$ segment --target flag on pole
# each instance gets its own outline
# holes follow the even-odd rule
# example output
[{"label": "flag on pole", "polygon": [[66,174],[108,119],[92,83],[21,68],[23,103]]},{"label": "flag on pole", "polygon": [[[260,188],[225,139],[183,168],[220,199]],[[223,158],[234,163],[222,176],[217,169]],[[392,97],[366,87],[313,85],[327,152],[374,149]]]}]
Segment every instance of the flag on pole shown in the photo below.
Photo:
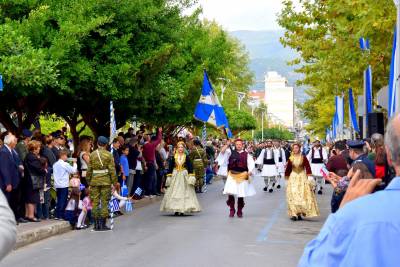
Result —
[{"label": "flag on pole", "polygon": [[399,67],[396,63],[397,54],[398,52],[396,48],[397,46],[397,31],[395,27],[393,42],[391,59],[390,72],[389,80],[388,93],[388,116],[391,117],[396,113],[396,99],[399,92],[398,91],[397,84],[397,80],[399,76]]},{"label": "flag on pole", "polygon": [[207,132],[206,123],[203,124],[202,133],[202,144],[205,145],[207,140],[206,141],[207,137]]},{"label": "flag on pole", "polygon": [[349,98],[349,111],[350,123],[355,131],[358,133],[360,132],[360,130],[358,126],[357,116],[354,103],[354,100],[352,88],[349,88],[348,92]]},{"label": "flag on pole", "polygon": [[110,101],[110,142],[112,142],[115,137],[117,137],[116,121],[115,118],[114,112],[113,101]]},{"label": "flag on pole", "polygon": [[222,128],[229,129],[228,121],[223,108],[219,101],[217,96],[209,80],[206,70],[204,70],[203,84],[202,88],[202,92],[198,103],[197,103],[194,115],[195,119],[199,120],[205,123],[208,123],[218,128]]},{"label": "flag on pole", "polygon": [[[367,114],[372,112],[372,70],[370,65],[369,64],[367,68],[364,72],[364,93],[365,109],[365,113]],[[361,38],[360,39],[360,48],[364,51],[369,51],[370,49],[369,39]]]},{"label": "flag on pole", "polygon": [[0,75],[0,91],[3,91],[3,82],[2,75]]}]

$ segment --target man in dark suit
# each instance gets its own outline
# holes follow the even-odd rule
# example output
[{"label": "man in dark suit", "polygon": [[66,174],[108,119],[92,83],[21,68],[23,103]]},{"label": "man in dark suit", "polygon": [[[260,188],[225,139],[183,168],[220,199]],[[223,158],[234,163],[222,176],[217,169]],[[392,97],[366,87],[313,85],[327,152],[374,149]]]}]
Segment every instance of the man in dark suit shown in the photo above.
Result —
[{"label": "man in dark suit", "polygon": [[17,153],[14,149],[17,144],[17,140],[15,136],[11,134],[4,137],[4,146],[0,150],[0,187],[7,199],[10,206],[13,211],[16,218],[17,222],[26,222],[21,215],[21,210],[22,204],[21,197],[20,176],[23,166],[21,161]]},{"label": "man in dark suit", "polygon": [[112,154],[113,155],[116,172],[116,174],[118,178],[118,182],[122,185],[121,167],[120,162],[120,156],[118,150],[119,152],[120,147],[120,143],[118,139],[119,138],[114,138],[114,139],[111,146],[110,151]]}]

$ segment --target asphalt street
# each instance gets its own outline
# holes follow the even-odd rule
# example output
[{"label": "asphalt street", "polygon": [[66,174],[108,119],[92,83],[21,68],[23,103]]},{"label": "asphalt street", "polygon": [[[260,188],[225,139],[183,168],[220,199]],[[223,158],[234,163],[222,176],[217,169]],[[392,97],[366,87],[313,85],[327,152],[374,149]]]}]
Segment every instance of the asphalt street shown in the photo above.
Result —
[{"label": "asphalt street", "polygon": [[47,239],[12,252],[0,265],[6,267],[38,266],[43,267],[58,266],[62,267],[143,266],[181,267],[191,266],[195,267],[210,266],[250,267],[255,266],[296,266],[305,244],[317,234],[330,211],[329,204],[331,193],[330,185],[326,185],[324,195],[317,195],[321,216],[316,218],[293,222],[288,217],[286,212],[285,189],[276,190],[272,193],[262,192],[263,184],[261,177],[256,177],[254,181],[258,195],[246,199],[243,219],[228,217],[228,208],[225,203],[226,197],[222,195],[223,183],[218,181],[209,186],[206,193],[198,195],[203,209],[201,213],[183,217],[175,217],[170,214],[160,214],[159,202],[137,210],[118,219],[112,232],[94,232],[90,230],[74,231]]}]

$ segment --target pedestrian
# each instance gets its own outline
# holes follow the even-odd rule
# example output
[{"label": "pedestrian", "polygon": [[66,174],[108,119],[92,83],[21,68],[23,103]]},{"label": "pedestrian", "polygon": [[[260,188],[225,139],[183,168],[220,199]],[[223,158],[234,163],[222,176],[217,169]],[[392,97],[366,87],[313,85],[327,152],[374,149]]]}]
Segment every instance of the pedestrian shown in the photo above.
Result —
[{"label": "pedestrian", "polygon": [[46,167],[40,159],[41,142],[33,140],[28,143],[28,153],[25,158],[24,165],[25,174],[24,175],[23,190],[23,194],[25,201],[25,219],[31,222],[40,222],[40,220],[34,216],[35,210],[36,205],[40,204],[40,190],[43,190],[44,186],[45,177],[47,173]]},{"label": "pedestrian", "polygon": [[400,215],[398,211],[400,204],[400,122],[400,115],[396,114],[388,123],[385,138],[385,148],[389,165],[393,166],[396,172],[396,176],[384,190],[374,192],[381,181],[377,179],[360,179],[360,171],[354,173],[350,180],[347,191],[339,209],[336,213],[329,216],[319,234],[306,245],[298,266],[345,266],[398,267],[400,260],[400,255],[398,251],[398,245],[400,238]]},{"label": "pedestrian", "polygon": [[196,183],[195,187],[196,193],[202,193],[202,189],[204,185],[205,168],[208,164],[207,155],[201,144],[200,140],[196,139],[194,140],[193,141],[193,146],[190,150],[189,158],[193,164],[194,171],[196,179]]},{"label": "pedestrian", "polygon": [[57,161],[59,158],[59,152],[64,149],[65,149],[66,140],[65,136],[60,133],[61,132],[57,132],[53,134],[54,141],[52,149],[53,152],[56,157]]},{"label": "pedestrian", "polygon": [[113,155],[105,149],[108,143],[108,139],[101,135],[98,139],[98,149],[92,152],[90,156],[90,160],[87,173],[87,181],[90,187],[91,193],[91,198],[93,206],[93,211],[92,211],[95,222],[94,231],[103,231],[112,230],[107,226],[106,221],[109,215],[108,208],[108,204],[111,197],[111,187],[117,183],[117,178],[116,174]]},{"label": "pedestrian", "polygon": [[122,181],[125,182],[126,185],[128,189],[128,197],[131,193],[131,191],[133,184],[133,179],[131,179],[132,177],[128,174],[130,173],[129,168],[128,158],[129,152],[129,147],[125,145],[124,144],[121,148],[122,156],[121,154],[120,161],[121,169]]},{"label": "pedestrian", "polygon": [[349,140],[348,142],[347,140],[347,145],[349,148],[349,155],[352,160],[352,165],[356,162],[361,162],[366,165],[373,177],[375,177],[375,166],[374,162],[369,159],[368,160],[368,155],[364,152],[365,141],[361,140]]},{"label": "pedestrian", "polygon": [[7,202],[8,202],[1,190],[0,193],[0,262],[13,248],[14,250],[17,237],[17,231],[16,226],[15,217]]},{"label": "pedestrian", "polygon": [[243,198],[252,196],[256,194],[254,187],[250,180],[255,164],[253,159],[244,149],[244,142],[240,139],[235,139],[235,150],[228,150],[224,152],[229,154],[228,165],[228,176],[225,185],[223,193],[228,195],[227,205],[229,206],[230,210],[229,217],[234,217],[236,211],[235,208],[235,195],[237,198],[237,213],[236,213],[239,218],[243,218],[243,210],[245,203]]},{"label": "pedestrian", "polygon": [[17,153],[14,149],[17,143],[17,140],[15,136],[11,134],[9,134],[4,137],[4,146],[0,150],[0,187],[4,194],[10,206],[14,213],[16,221],[19,223],[23,223],[27,222],[23,217],[22,211],[23,209],[22,188],[21,179],[21,174],[24,168],[20,159]]},{"label": "pedestrian", "polygon": [[64,149],[59,152],[59,159],[53,166],[54,182],[54,186],[56,190],[57,199],[55,219],[57,220],[66,218],[64,212],[67,204],[69,183],[70,181],[70,175],[71,175],[77,172],[77,165],[75,161],[72,166],[67,162],[68,156],[68,151]]},{"label": "pedestrian", "polygon": [[313,145],[313,146],[307,155],[308,162],[311,164],[312,177],[313,176],[315,180],[317,185],[316,189],[318,194],[322,194],[322,189],[323,189],[322,185],[324,180],[323,181],[323,176],[321,171],[328,159],[328,156],[326,150],[321,146],[321,142],[317,139],[316,139]]},{"label": "pedestrian", "polygon": [[85,189],[81,191],[81,196],[83,191],[84,195],[82,202],[82,208],[78,217],[76,227],[77,230],[84,229],[85,229],[89,226],[85,224],[86,219],[87,217],[90,225],[91,221],[91,215],[92,205],[89,194],[90,191],[89,188],[85,188]]},{"label": "pedestrian", "polygon": [[201,207],[198,201],[194,187],[196,182],[196,179],[193,172],[192,164],[189,157],[185,153],[185,144],[182,142],[178,142],[176,152],[174,156],[170,158],[169,167],[166,183],[167,189],[161,204],[160,211],[165,212],[174,212],[176,216],[181,216],[186,213],[201,212]]},{"label": "pedestrian", "polygon": [[80,175],[82,185],[83,184],[87,188],[88,184],[86,180],[87,172],[88,165],[90,161],[90,156],[92,145],[92,141],[89,139],[84,139],[79,143],[78,154],[77,152],[78,157],[77,164]]},{"label": "pedestrian", "polygon": [[272,193],[276,183],[276,178],[278,175],[278,155],[273,147],[273,144],[271,140],[267,140],[266,147],[261,152],[259,156],[256,161],[256,165],[257,164],[262,166],[261,176],[263,177],[265,184],[264,191],[268,191]]},{"label": "pedestrian", "polygon": [[25,128],[22,132],[22,137],[20,142],[16,145],[15,149],[19,156],[19,157],[23,163],[28,152],[28,143],[31,141],[32,133],[30,130],[26,129]]},{"label": "pedestrian", "polygon": [[111,146],[110,151],[113,156],[115,168],[116,176],[118,177],[118,181],[120,184],[121,185],[123,181],[123,179],[121,171],[120,154],[119,155],[120,143],[118,139],[119,138],[114,138]]},{"label": "pedestrian", "polygon": [[118,200],[119,202],[119,210],[113,213],[116,215],[122,215],[124,214],[120,211],[125,207],[127,201],[130,201],[131,199],[132,198],[128,197],[121,196],[121,188],[119,184],[116,184],[114,188],[112,188],[112,197]]},{"label": "pedestrian", "polygon": [[227,179],[228,173],[228,169],[229,157],[231,154],[231,141],[228,139],[223,145],[216,159],[216,161],[218,166],[217,175],[223,180],[224,186],[225,184]]},{"label": "pedestrian", "polygon": [[286,197],[288,208],[288,214],[292,221],[302,220],[305,217],[312,217],[319,216],[319,211],[315,195],[313,191],[314,181],[311,176],[312,174],[310,165],[308,159],[301,152],[301,145],[298,143],[294,143],[292,147],[292,154],[289,159],[285,172],[285,176],[287,180]]},{"label": "pedestrian", "polygon": [[70,194],[67,204],[65,208],[65,218],[70,224],[73,230],[74,229],[78,229],[76,230],[84,229],[83,225],[79,225],[79,229],[77,223],[78,222],[78,218],[83,208],[83,203],[81,199],[81,192],[79,188],[77,187],[73,187]]},{"label": "pedestrian", "polygon": [[157,174],[156,176],[156,160],[155,156],[156,148],[162,141],[162,128],[159,128],[156,136],[150,137],[150,134],[147,134],[145,138],[146,140],[143,146],[143,150],[142,154],[145,161],[145,167],[144,165],[145,175],[145,196],[152,198],[156,195]]}]

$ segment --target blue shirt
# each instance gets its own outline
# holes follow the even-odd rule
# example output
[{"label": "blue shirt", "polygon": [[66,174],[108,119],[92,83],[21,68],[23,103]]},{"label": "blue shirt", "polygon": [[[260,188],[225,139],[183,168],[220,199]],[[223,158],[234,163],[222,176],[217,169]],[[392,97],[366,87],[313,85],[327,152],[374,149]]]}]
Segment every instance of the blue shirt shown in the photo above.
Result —
[{"label": "blue shirt", "polygon": [[122,167],[123,172],[127,178],[128,175],[129,177],[129,166],[128,159],[126,155],[122,155],[120,158],[120,163]]},{"label": "blue shirt", "polygon": [[400,266],[400,177],[396,177],[391,182],[386,189],[357,199],[348,203],[336,213],[329,216],[318,236],[307,245],[299,262],[299,267],[323,266],[364,267],[374,266],[379,267],[394,267]]}]

